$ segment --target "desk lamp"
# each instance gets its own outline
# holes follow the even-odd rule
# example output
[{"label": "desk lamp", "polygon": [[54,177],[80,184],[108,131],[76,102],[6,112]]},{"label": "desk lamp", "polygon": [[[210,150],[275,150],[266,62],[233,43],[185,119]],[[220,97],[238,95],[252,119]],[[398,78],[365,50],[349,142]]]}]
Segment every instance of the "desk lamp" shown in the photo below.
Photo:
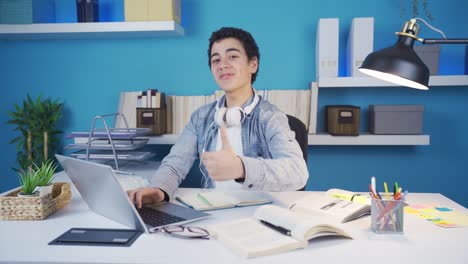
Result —
[{"label": "desk lamp", "polygon": [[[468,44],[468,39],[447,39],[444,33],[428,24],[427,22],[419,18],[414,18],[409,21],[406,21],[401,31],[394,33],[399,36],[396,44],[390,47],[377,51],[371,53],[367,56],[359,70],[364,73],[371,76],[400,85],[423,90],[428,90],[429,76],[429,69],[419,57],[416,53],[413,48],[415,40],[425,44]],[[425,39],[417,37],[419,30],[419,26],[415,20],[420,20],[432,29],[442,34],[443,39]]]}]

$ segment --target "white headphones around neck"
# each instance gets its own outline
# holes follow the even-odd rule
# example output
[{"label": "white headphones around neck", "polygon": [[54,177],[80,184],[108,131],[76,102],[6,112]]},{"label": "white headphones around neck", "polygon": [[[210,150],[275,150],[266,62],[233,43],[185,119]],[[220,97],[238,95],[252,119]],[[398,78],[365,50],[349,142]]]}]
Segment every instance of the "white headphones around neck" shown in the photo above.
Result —
[{"label": "white headphones around neck", "polygon": [[214,120],[217,125],[221,127],[233,127],[241,125],[244,120],[246,116],[250,114],[257,104],[259,100],[259,97],[255,91],[253,91],[254,95],[254,99],[253,99],[252,103],[244,108],[238,106],[226,108],[227,107],[220,107],[220,104],[224,104],[225,100],[224,101],[225,96],[224,95],[220,98],[218,100],[216,104],[216,111],[214,116]]}]

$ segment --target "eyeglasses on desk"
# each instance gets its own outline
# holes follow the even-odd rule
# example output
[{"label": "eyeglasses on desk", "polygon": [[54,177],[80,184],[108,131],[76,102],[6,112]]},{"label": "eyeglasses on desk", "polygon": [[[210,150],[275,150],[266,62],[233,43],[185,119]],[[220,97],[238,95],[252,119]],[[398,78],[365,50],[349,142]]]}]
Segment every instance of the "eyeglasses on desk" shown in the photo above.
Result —
[{"label": "eyeglasses on desk", "polygon": [[210,239],[210,235],[208,231],[206,229],[198,227],[192,226],[186,227],[188,226],[178,225],[172,225],[170,226],[165,226],[158,230],[162,232],[162,233],[175,237],[179,238],[188,239]]}]

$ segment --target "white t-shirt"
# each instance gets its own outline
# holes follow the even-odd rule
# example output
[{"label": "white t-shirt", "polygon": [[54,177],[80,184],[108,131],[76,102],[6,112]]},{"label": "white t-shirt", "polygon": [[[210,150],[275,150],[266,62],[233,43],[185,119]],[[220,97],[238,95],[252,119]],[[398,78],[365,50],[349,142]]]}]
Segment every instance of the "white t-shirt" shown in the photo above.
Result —
[{"label": "white t-shirt", "polygon": [[[242,126],[236,126],[234,127],[230,127],[226,129],[227,135],[230,143],[236,155],[241,156],[243,155],[243,150],[241,130]],[[242,189],[242,184],[234,181],[236,180],[230,180],[226,181],[215,181],[215,189]],[[216,151],[219,151],[222,147],[222,143],[221,138],[220,131],[218,130],[216,145]]]}]

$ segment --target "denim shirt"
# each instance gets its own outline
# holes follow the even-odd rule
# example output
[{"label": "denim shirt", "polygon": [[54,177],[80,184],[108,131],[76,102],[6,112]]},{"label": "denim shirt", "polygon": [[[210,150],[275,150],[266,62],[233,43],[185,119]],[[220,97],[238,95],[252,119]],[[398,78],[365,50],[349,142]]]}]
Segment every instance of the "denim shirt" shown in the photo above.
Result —
[{"label": "denim shirt", "polygon": [[[306,183],[309,176],[306,164],[303,158],[302,150],[296,140],[294,132],[290,129],[286,115],[280,111],[277,107],[260,97],[259,101],[251,113],[247,115],[241,126],[243,154],[240,158],[244,164],[245,179],[242,185],[242,189],[272,191],[293,191],[302,188]],[[216,139],[218,131],[218,127],[214,120],[214,116],[216,109],[216,102],[212,102],[197,109],[191,116],[189,123],[186,125],[176,143],[171,149],[170,153],[163,159],[161,165],[151,179],[152,186],[163,190],[171,197],[180,184],[185,178],[197,158],[201,155],[203,150],[208,151],[214,151],[216,147]],[[252,102],[253,96],[246,103],[244,107]],[[206,169],[201,165],[204,174],[208,176]]]}]

